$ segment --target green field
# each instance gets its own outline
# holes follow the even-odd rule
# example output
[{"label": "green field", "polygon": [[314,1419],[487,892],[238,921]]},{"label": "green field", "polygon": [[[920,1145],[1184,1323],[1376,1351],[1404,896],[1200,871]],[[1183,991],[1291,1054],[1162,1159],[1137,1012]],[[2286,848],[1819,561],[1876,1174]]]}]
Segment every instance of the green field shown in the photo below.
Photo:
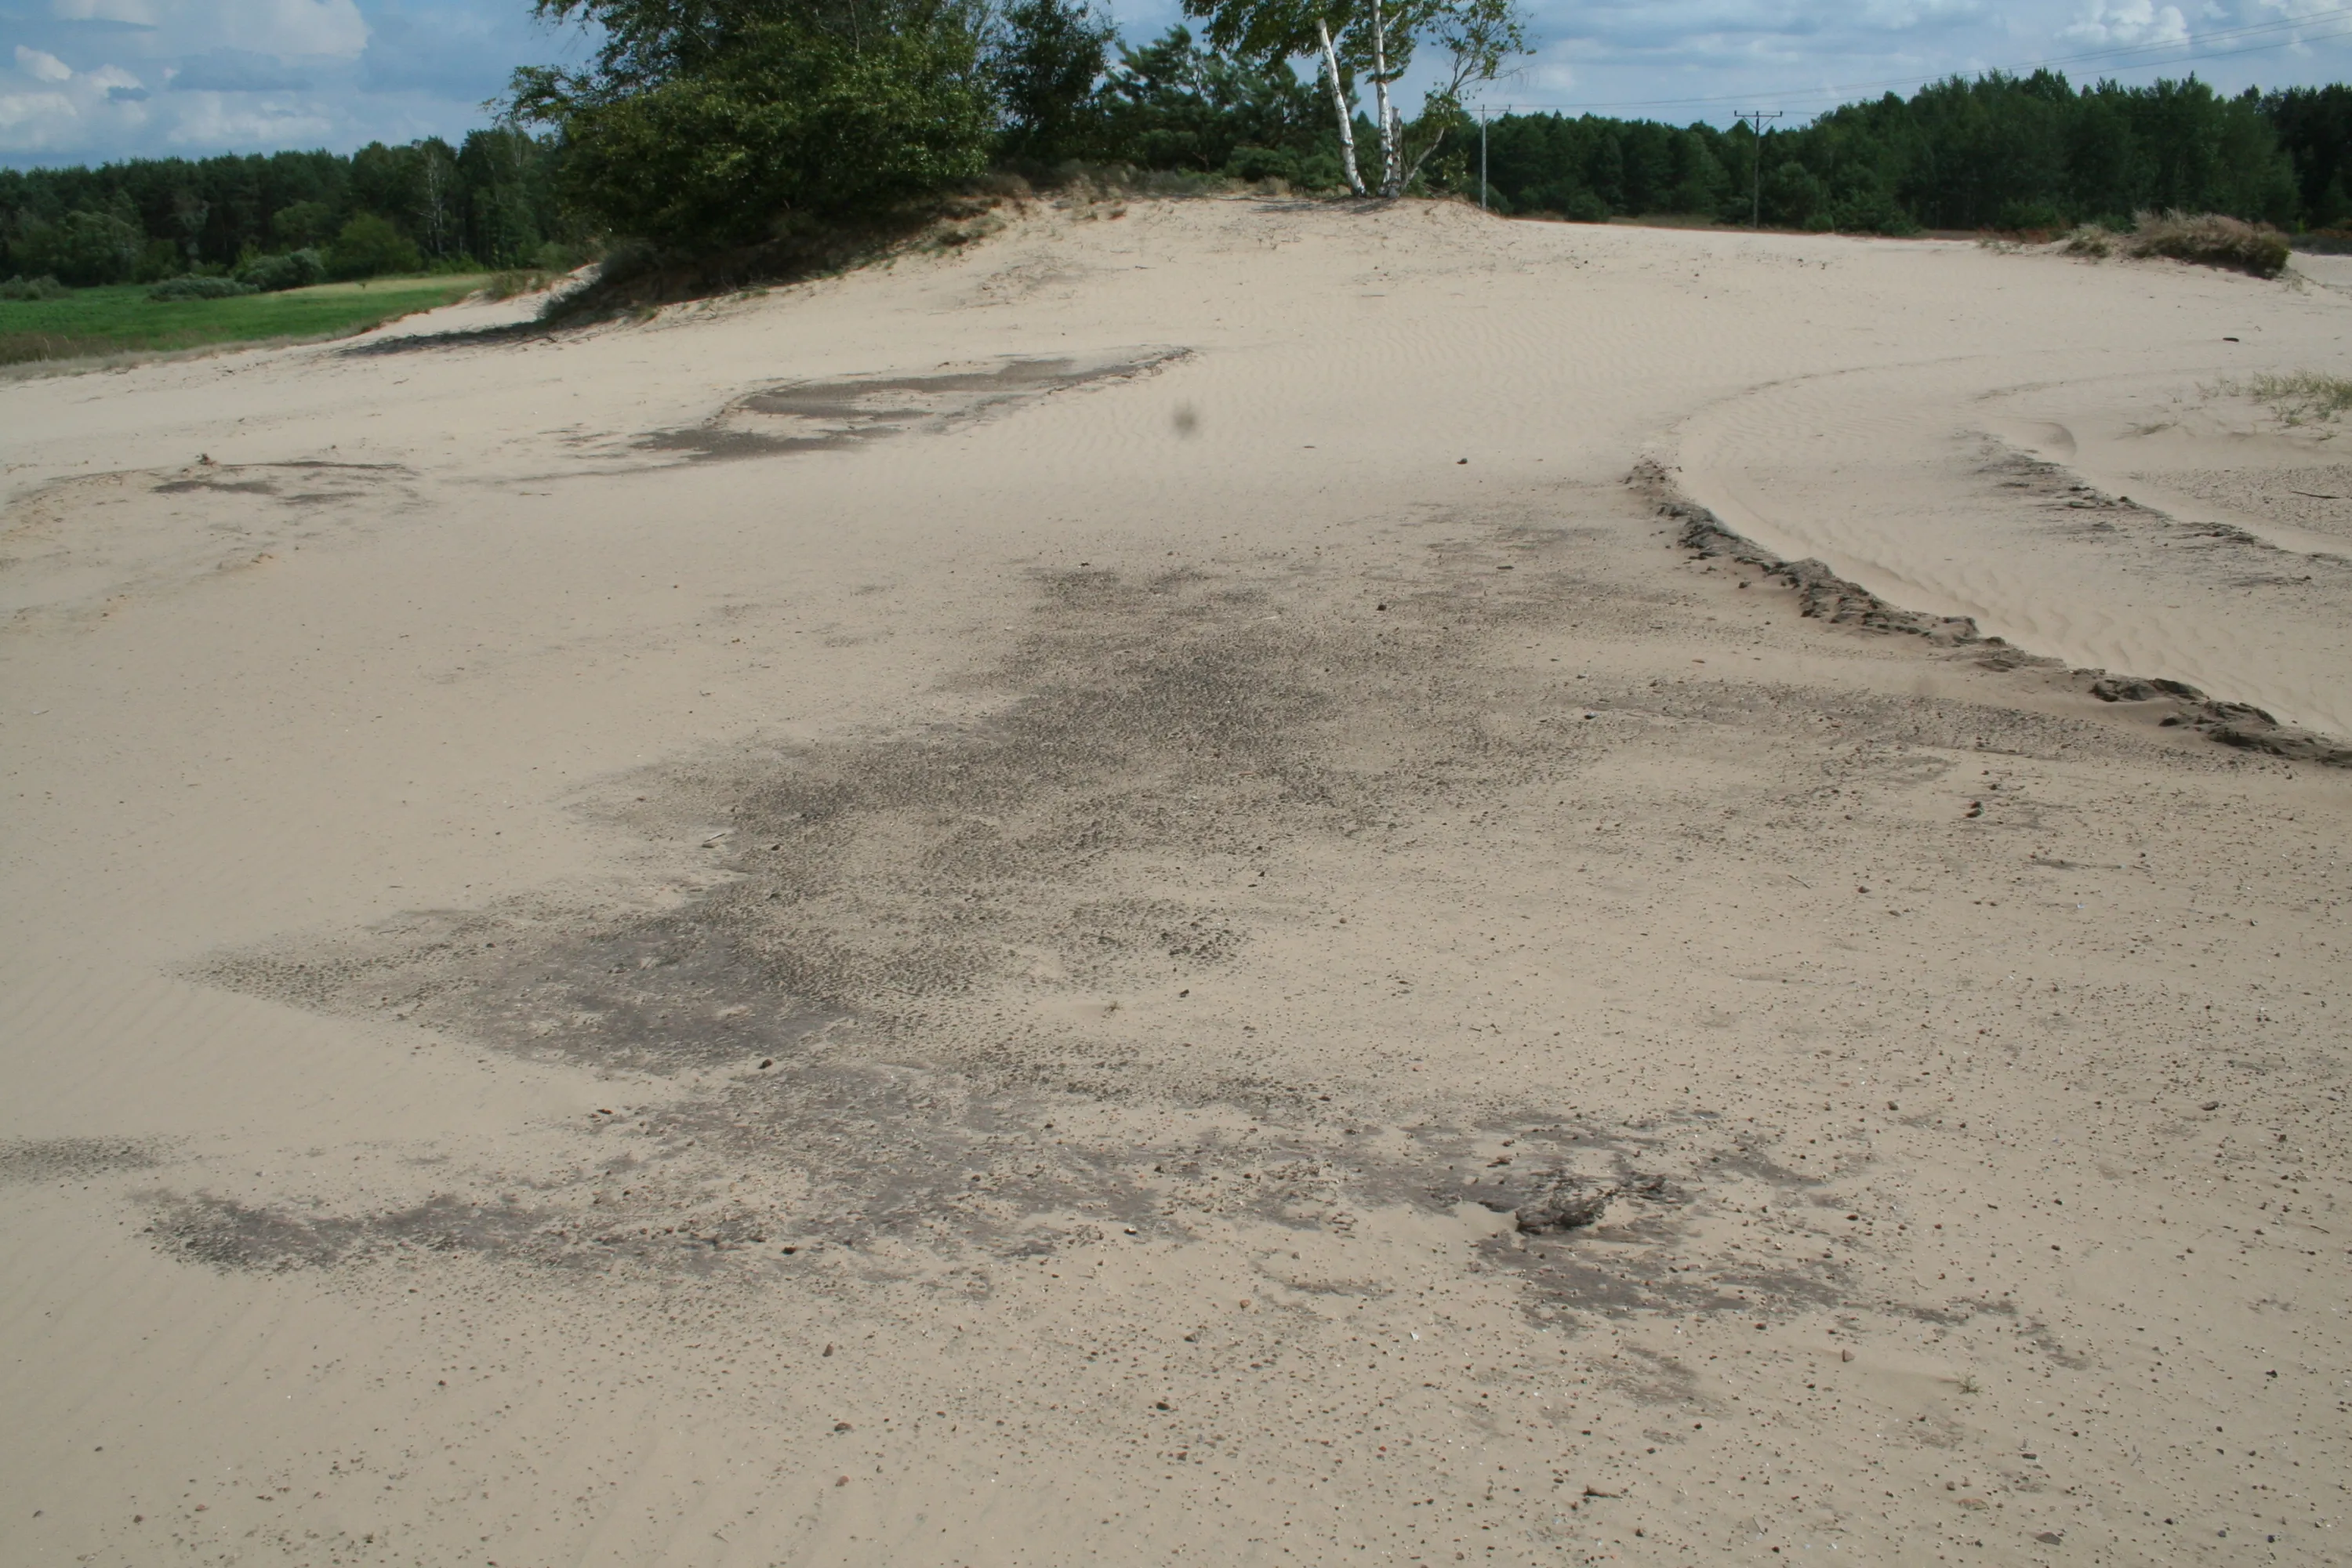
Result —
[{"label": "green field", "polygon": [[487,283],[481,275],[379,279],[222,300],[163,302],[152,300],[144,285],[79,289],[67,299],[39,301],[0,300],[0,364],[101,355],[129,351],[172,351],[260,340],[320,338],[354,334],[397,317],[454,302]]}]

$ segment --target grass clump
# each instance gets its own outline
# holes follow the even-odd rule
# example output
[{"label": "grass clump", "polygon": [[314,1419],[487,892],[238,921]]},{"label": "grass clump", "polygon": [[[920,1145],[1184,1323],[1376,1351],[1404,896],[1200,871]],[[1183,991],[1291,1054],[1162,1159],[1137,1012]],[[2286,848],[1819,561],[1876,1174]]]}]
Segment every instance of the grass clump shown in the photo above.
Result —
[{"label": "grass clump", "polygon": [[2274,278],[2284,270],[2291,254],[2289,238],[2277,229],[2216,214],[2189,215],[2176,211],[2160,214],[2143,211],[2129,232],[2118,232],[2094,223],[2076,228],[2058,242],[2064,253],[2102,259],[2118,256],[2129,258],[2163,258],[2249,273],[2259,278]]},{"label": "grass clump", "polygon": [[20,275],[0,282],[0,300],[25,301],[43,301],[68,298],[72,291],[51,275],[28,279]]},{"label": "grass clump", "polygon": [[146,296],[151,301],[169,303],[199,300],[215,300],[251,295],[261,291],[257,285],[227,278],[190,274],[170,279],[149,289]]},{"label": "grass clump", "polygon": [[556,274],[538,268],[504,269],[494,273],[479,291],[488,300],[500,301],[547,289],[556,279]]},{"label": "grass clump", "polygon": [[396,318],[455,302],[482,286],[479,275],[383,279],[273,292],[239,291],[236,297],[154,300],[145,286],[121,285],[75,289],[63,296],[25,300],[0,298],[0,365],[87,358],[130,353],[177,352],[241,342],[344,336],[366,331]]},{"label": "grass clump", "polygon": [[2352,409],[2352,379],[2308,370],[2292,373],[2258,374],[2242,381],[2223,381],[2217,389],[2228,395],[2243,395],[2272,407],[2284,425],[2294,426],[2333,421]]}]

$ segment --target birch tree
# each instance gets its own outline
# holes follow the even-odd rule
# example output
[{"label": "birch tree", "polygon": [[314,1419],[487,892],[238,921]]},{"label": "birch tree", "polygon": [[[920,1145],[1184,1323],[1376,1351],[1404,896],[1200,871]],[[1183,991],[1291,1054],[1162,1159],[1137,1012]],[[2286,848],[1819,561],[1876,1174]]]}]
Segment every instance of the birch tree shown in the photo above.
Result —
[{"label": "birch tree", "polygon": [[[1358,80],[1371,84],[1379,151],[1378,194],[1390,199],[1402,195],[1452,128],[1463,121],[1462,93],[1472,84],[1495,79],[1507,57],[1526,52],[1525,22],[1514,0],[1185,0],[1185,13],[1205,22],[1207,37],[1221,49],[1264,59],[1311,58],[1329,89],[1349,187],[1359,196],[1372,193],[1361,172],[1354,135],[1354,96]],[[1448,63],[1427,93],[1420,114],[1408,127],[1392,97],[1391,87],[1411,69],[1416,51],[1425,43],[1444,51]]]}]

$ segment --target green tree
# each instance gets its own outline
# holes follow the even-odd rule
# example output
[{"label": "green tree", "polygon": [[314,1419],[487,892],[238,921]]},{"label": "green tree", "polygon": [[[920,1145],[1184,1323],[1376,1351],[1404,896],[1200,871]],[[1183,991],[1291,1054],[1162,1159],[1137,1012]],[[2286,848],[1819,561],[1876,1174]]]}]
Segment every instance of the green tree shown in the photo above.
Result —
[{"label": "green tree", "polygon": [[270,225],[271,237],[282,247],[293,249],[318,245],[332,237],[338,228],[333,209],[322,201],[303,201],[288,205],[272,215]]},{"label": "green tree", "polygon": [[1013,157],[1046,163],[1097,154],[1103,150],[1106,104],[1097,90],[1108,64],[1117,31],[1108,20],[1097,18],[1085,4],[1064,0],[1018,0],[1007,9],[989,51],[988,70],[1003,112],[1003,150]]},{"label": "green tree", "polygon": [[514,102],[520,116],[559,132],[563,187],[578,207],[608,230],[692,250],[759,241],[804,216],[835,216],[874,209],[982,172],[994,118],[975,32],[964,10],[926,0],[871,0],[837,5],[816,0],[539,0],[541,16],[591,22],[604,38],[592,67],[577,73],[533,68],[516,74]]},{"label": "green tree", "polygon": [[123,282],[134,277],[147,243],[144,233],[118,211],[72,211],[53,224],[36,222],[16,247],[27,273],[49,273],[68,285],[88,286]]},{"label": "green tree", "polygon": [[[1374,129],[1381,155],[1377,190],[1386,197],[1401,196],[1449,134],[1470,123],[1460,100],[1470,84],[1495,79],[1507,58],[1526,51],[1525,21],[1513,0],[1184,0],[1185,15],[1206,21],[1207,37],[1218,49],[1268,61],[1307,57],[1318,60],[1330,93],[1349,185],[1360,195],[1368,191],[1355,152],[1353,95],[1358,76],[1372,84],[1375,100]],[[1449,62],[1425,97],[1422,112],[1409,127],[1390,97],[1390,87],[1409,70],[1418,47],[1426,41],[1444,50]]]},{"label": "green tree", "polygon": [[[1214,172],[1234,166],[1237,158],[1272,173],[1270,153],[1288,159],[1293,178],[1303,174],[1319,156],[1317,95],[1281,61],[1250,62],[1202,47],[1181,24],[1141,49],[1123,49],[1104,87],[1106,141],[1117,156],[1145,167]],[[1263,172],[1235,169],[1248,178],[1263,177]]]},{"label": "green tree", "polygon": [[369,212],[354,216],[339,232],[327,257],[328,269],[337,279],[357,279],[386,274],[416,272],[423,268],[423,258],[416,245],[383,216]]}]

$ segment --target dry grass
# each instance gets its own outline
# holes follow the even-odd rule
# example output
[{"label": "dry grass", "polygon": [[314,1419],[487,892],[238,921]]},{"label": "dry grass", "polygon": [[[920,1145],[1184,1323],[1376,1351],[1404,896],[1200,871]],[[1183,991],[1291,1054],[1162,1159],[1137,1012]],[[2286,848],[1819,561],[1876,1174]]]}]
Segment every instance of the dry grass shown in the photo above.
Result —
[{"label": "dry grass", "polygon": [[2242,395],[2272,407],[2284,424],[2294,426],[2333,421],[2352,409],[2352,379],[2312,371],[2260,374],[2240,381],[2228,379],[2214,389],[2225,395]]},{"label": "dry grass", "polygon": [[2099,258],[2119,256],[2131,258],[2162,258],[2246,272],[2260,278],[2275,278],[2285,268],[2291,253],[2287,237],[2276,229],[2217,214],[2189,215],[2175,211],[2163,214],[2140,213],[2130,233],[2118,233],[2095,224],[2076,228],[2059,242],[2065,253]]}]

